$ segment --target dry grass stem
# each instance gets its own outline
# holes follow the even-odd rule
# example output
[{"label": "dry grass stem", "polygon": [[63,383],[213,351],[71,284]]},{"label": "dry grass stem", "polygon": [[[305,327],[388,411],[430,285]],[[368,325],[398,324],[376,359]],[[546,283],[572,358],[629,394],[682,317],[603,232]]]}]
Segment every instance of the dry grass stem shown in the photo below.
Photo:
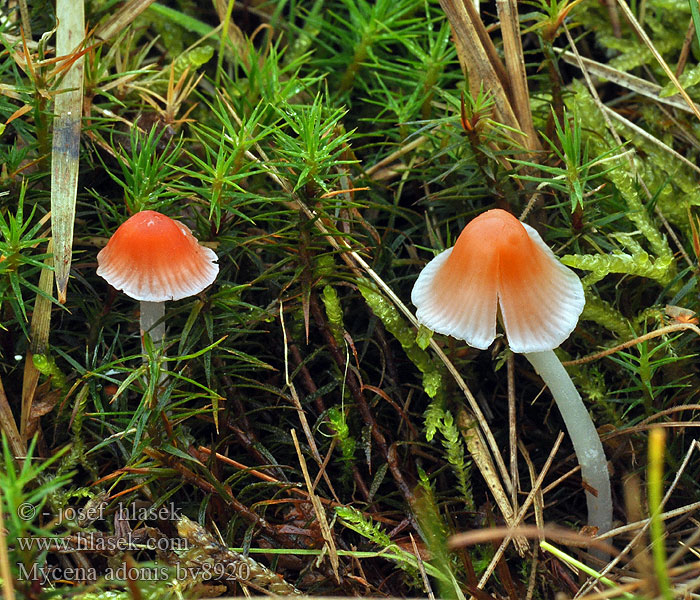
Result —
[{"label": "dry grass stem", "polygon": [[510,88],[510,100],[520,128],[527,137],[527,148],[531,150],[537,150],[541,148],[533,123],[521,36],[517,5],[516,0],[497,0],[496,4],[500,21],[501,31],[503,38],[503,49]]},{"label": "dry grass stem", "polygon": [[285,328],[283,304],[280,300],[279,307],[280,324],[282,331],[284,343],[284,354],[285,382],[288,388],[299,417],[301,425],[313,456],[319,467],[325,481],[337,502],[338,498],[328,475],[323,466],[323,461],[320,454],[306,417],[295,387],[289,377],[289,370],[288,351],[287,336]]},{"label": "dry grass stem", "polygon": [[[476,420],[464,409],[460,409],[457,415],[457,426],[465,442],[470,455],[483,477],[493,496],[496,503],[499,508],[506,523],[512,527],[518,525],[514,518],[516,512],[501,484],[486,446],[482,439]],[[516,548],[520,554],[524,555],[528,548],[525,538],[516,538]]]},{"label": "dry grass stem", "polygon": [[637,134],[641,136],[648,141],[659,147],[670,155],[679,160],[700,174],[700,167],[651,134],[608,107],[604,105],[604,109],[607,114],[627,127]]},{"label": "dry grass stem", "polygon": [[675,75],[654,45],[624,0],[616,0],[622,12],[634,29],[637,34],[642,40],[676,88],[688,106],[696,117],[700,120],[700,109],[692,100],[680,83]]},{"label": "dry grass stem", "polygon": [[552,526],[541,527],[526,525],[520,525],[516,527],[493,527],[456,534],[450,537],[449,545],[452,549],[479,544],[484,542],[500,540],[506,541],[515,536],[520,536],[537,540],[548,540],[580,548],[588,548],[592,547],[607,552],[614,552],[615,548],[611,545],[590,537],[562,527]]},{"label": "dry grass stem", "polygon": [[105,41],[109,40],[117,34],[123,31],[144,11],[155,1],[153,0],[130,0],[95,30],[95,37]]},{"label": "dry grass stem", "polygon": [[429,139],[425,136],[420,136],[410,142],[404,144],[397,150],[368,168],[364,173],[369,177],[371,177],[384,168],[392,164],[405,155],[415,150]]},{"label": "dry grass stem", "polygon": [[[554,458],[564,437],[563,432],[560,432],[540,473],[535,483],[517,514],[516,515],[514,521],[516,528],[521,528],[520,524],[530,506],[533,502],[537,494],[540,489],[544,479],[550,468]],[[482,589],[493,573],[498,563],[501,559],[512,537],[511,535],[507,535],[495,553],[476,587]]]},{"label": "dry grass stem", "polygon": [[656,102],[690,113],[694,112],[687,103],[675,96],[660,96],[662,86],[586,57],[581,56],[574,52],[561,50],[561,56],[566,62],[581,69],[585,68],[588,72],[598,77],[612,82],[626,89],[642,95]]},{"label": "dry grass stem", "polygon": [[[606,539],[624,534],[629,532],[638,530],[647,526],[649,522],[648,518],[633,522],[616,528],[600,536],[600,539]],[[700,509],[700,501],[678,508],[661,513],[662,520],[666,520],[690,514]]]},{"label": "dry grass stem", "polygon": [[[471,3],[460,0],[440,0],[441,5],[446,14],[451,25],[460,63],[469,83],[472,95],[476,98],[481,88],[489,90],[494,100],[496,120],[517,131],[523,131],[512,106],[509,76],[494,47],[479,16]],[[537,138],[523,134],[510,133],[518,145],[529,150],[537,149]]]},{"label": "dry grass stem", "polygon": [[339,560],[336,547],[335,542],[326,517],[325,511],[322,505],[314,491],[305,460],[296,435],[296,431],[292,428],[291,433],[299,462],[304,478],[317,521],[320,529],[327,549],[330,562],[337,582],[340,583],[339,568]]},{"label": "dry grass stem", "polygon": [[[531,600],[534,594],[538,571],[540,550],[539,545],[535,544],[533,550],[530,568],[530,574],[528,578],[528,584],[526,600]],[[544,493],[541,488],[536,495],[533,504],[536,525],[539,529],[543,529],[545,525],[544,517],[543,513],[544,509]],[[518,446],[528,467],[531,485],[534,487],[537,479],[536,470],[525,445],[519,439]],[[540,541],[544,538],[540,537]]]},{"label": "dry grass stem", "polygon": [[425,590],[430,600],[435,600],[435,596],[432,590],[428,576],[425,569],[424,563],[415,541],[413,534],[409,534],[412,546],[413,551],[419,570],[423,584]]},{"label": "dry grass stem", "polygon": [[[535,522],[537,527],[542,528],[545,526],[544,515],[544,498],[545,490],[541,488],[538,488],[533,503],[533,508],[535,516]],[[537,476],[534,464],[533,464],[526,446],[520,440],[518,443],[518,447],[527,465],[532,488],[537,488]]]},{"label": "dry grass stem", "polygon": [[48,241],[46,250],[49,255],[44,262],[46,267],[41,271],[38,288],[47,295],[37,294],[35,301],[30,328],[30,344],[27,350],[24,368],[22,392],[20,427],[20,433],[25,443],[28,437],[29,426],[32,405],[40,374],[33,361],[34,354],[42,354],[48,351],[52,304],[49,298],[53,295],[54,274],[52,269],[53,265],[53,247],[52,240]]},{"label": "dry grass stem", "polygon": [[580,472],[580,465],[577,465],[566,472],[544,488],[543,490],[543,494],[546,494],[552,491],[557,487],[564,481],[576,473]]},{"label": "dry grass stem", "polygon": [[679,331],[690,330],[700,336],[700,328],[692,323],[678,323],[669,325],[653,331],[608,349],[579,359],[563,362],[563,366],[570,366],[586,364],[600,359],[649,340],[658,337]]}]

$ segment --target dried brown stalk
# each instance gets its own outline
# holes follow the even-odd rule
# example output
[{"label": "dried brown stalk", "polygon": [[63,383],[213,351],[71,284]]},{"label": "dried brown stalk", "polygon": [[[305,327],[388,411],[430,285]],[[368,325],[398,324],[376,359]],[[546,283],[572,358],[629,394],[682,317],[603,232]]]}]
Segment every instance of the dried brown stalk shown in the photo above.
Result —
[{"label": "dried brown stalk", "polygon": [[15,457],[22,458],[26,455],[26,446],[23,442],[16,424],[15,419],[8,401],[1,379],[0,380],[0,428],[6,435],[9,443],[10,449]]},{"label": "dried brown stalk", "polygon": [[291,433],[299,462],[318,524],[322,533],[335,578],[337,583],[340,583],[339,568],[339,560],[333,535],[329,526],[324,509],[318,497],[315,493],[309,474],[305,459],[304,458],[294,428]]},{"label": "dried brown stalk", "polygon": [[653,331],[603,351],[589,355],[579,359],[563,362],[563,366],[571,366],[584,364],[595,361],[625,349],[636,345],[657,337],[673,333],[677,331],[690,330],[700,336],[700,328],[694,324],[688,323],[677,323]]},{"label": "dried brown stalk", "polygon": [[104,40],[108,40],[125,29],[131,23],[145,10],[155,1],[153,0],[131,0],[124,5],[95,31],[95,36],[100,39]]},{"label": "dried brown stalk", "polygon": [[[20,425],[20,433],[25,443],[27,434],[31,428],[29,423],[32,412],[32,405],[40,374],[34,365],[33,358],[34,354],[42,354],[47,351],[49,338],[52,302],[46,297],[37,293],[30,328],[30,343],[27,351],[24,368]],[[53,292],[53,284],[54,276],[52,268],[53,264],[53,247],[52,240],[48,241],[47,248],[48,257],[44,260],[44,267],[41,272],[39,282],[39,289],[50,297]]]},{"label": "dried brown stalk", "polygon": [[502,27],[507,63],[507,67],[503,65],[480,17],[471,2],[460,0],[440,0],[441,5],[447,16],[451,26],[460,64],[467,78],[472,95],[476,97],[482,89],[489,90],[493,97],[495,108],[495,120],[521,133],[511,133],[514,142],[530,152],[541,149],[533,127],[517,16],[517,9],[513,0],[499,0],[497,4],[502,18]]}]

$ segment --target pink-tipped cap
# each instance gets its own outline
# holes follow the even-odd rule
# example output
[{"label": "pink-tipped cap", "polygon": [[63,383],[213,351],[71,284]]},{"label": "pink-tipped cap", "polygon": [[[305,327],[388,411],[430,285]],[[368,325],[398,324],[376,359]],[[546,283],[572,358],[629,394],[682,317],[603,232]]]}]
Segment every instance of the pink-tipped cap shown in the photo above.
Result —
[{"label": "pink-tipped cap", "polygon": [[186,226],[158,212],[147,210],[135,214],[120,226],[97,256],[98,267],[97,273],[113,286],[136,300],[156,302],[181,299],[198,293],[214,282],[218,272],[217,256],[211,249],[201,246]]},{"label": "pink-tipped cap", "polygon": [[571,334],[585,305],[584,292],[579,278],[572,270],[561,264],[536,231],[504,210],[494,209],[481,214],[465,227],[454,246],[432,259],[421,272],[413,288],[411,299],[417,309],[417,320],[434,331],[465,340],[469,345],[481,349],[487,349],[495,338],[497,314],[499,306],[510,349],[519,353],[538,352],[556,348]]}]

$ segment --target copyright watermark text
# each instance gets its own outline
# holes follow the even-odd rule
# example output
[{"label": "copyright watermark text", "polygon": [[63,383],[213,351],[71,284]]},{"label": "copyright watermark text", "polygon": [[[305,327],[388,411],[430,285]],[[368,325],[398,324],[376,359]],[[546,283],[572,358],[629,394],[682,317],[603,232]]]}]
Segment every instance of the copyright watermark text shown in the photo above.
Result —
[{"label": "copyright watermark text", "polygon": [[[92,522],[104,519],[107,513],[108,507],[107,503],[82,507],[67,507],[59,509],[57,516],[48,512],[40,512],[41,508],[31,503],[25,502],[17,506],[17,516],[24,521],[32,521],[39,515],[46,517],[57,517],[59,522]],[[153,520],[170,521],[178,521],[182,516],[180,511],[172,502],[161,506],[140,506],[134,503],[126,505],[120,503],[115,507],[109,508],[109,514],[113,513],[122,520],[137,521],[149,521]]]}]

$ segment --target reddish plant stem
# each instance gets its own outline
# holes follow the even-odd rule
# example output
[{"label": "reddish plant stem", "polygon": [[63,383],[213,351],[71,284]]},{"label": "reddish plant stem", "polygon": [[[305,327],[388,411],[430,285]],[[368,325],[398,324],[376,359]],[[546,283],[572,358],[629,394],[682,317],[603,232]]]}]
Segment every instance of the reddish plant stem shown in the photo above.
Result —
[{"label": "reddish plant stem", "polygon": [[[394,479],[401,492],[409,505],[413,506],[415,497],[404,477],[401,469],[398,464],[395,448],[388,445],[386,439],[380,430],[371,412],[361,389],[361,385],[352,369],[347,369],[346,383],[361,415],[366,424],[370,427],[371,435],[388,465]],[[310,298],[310,307],[312,315],[325,339],[328,348],[333,358],[341,370],[345,372],[345,358],[332,335],[319,306],[316,296],[312,294]]]},{"label": "reddish plant stem", "polygon": [[[319,395],[317,395],[318,389],[308,369],[303,363],[303,359],[297,345],[291,342],[289,346],[292,358],[302,378],[302,384],[309,395],[314,395],[317,410],[322,413],[326,410],[323,398]],[[370,496],[369,490],[357,466],[352,465],[353,478],[364,500],[369,502]]]}]

